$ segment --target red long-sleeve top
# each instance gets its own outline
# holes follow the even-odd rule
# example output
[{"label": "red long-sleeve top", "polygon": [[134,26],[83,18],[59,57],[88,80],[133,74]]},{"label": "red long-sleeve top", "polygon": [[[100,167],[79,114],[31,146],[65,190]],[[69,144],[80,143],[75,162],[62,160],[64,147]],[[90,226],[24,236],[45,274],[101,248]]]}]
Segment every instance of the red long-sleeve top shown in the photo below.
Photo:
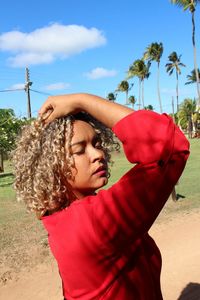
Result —
[{"label": "red long-sleeve top", "polygon": [[96,196],[89,196],[72,203],[68,208],[43,218],[44,225],[48,232],[50,248],[57,261],[63,284],[64,297],[68,300],[76,299],[81,300],[99,299],[120,300],[162,300],[160,285],[161,255],[152,238],[148,235],[148,231],[158,215],[183,171],[189,152],[189,144],[182,132],[175,126],[171,118],[165,114],[161,115],[150,111],[136,111],[121,120],[114,126],[113,130],[123,144],[125,153],[128,160],[136,165],[129,171],[116,183],[107,190],[100,190]]}]

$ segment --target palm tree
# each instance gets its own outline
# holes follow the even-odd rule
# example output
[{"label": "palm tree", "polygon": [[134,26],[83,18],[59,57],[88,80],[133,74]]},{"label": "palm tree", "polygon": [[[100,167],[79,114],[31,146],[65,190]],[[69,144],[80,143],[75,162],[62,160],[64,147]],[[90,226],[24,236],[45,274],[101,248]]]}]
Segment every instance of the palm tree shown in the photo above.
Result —
[{"label": "palm tree", "polygon": [[144,61],[144,66],[142,71],[141,73],[141,77],[142,93],[142,104],[144,109],[144,79],[148,79],[150,75],[149,69],[151,64],[148,62],[146,65]]},{"label": "palm tree", "polygon": [[[186,84],[191,84],[197,82],[196,72],[194,68],[193,70],[192,70],[190,75],[187,75],[187,77],[188,81],[184,84],[188,85]],[[197,71],[199,76],[198,76],[200,79],[200,71],[198,68]]]},{"label": "palm tree", "polygon": [[157,63],[157,85],[158,97],[160,109],[161,114],[162,112],[162,105],[160,93],[160,82],[159,84],[160,77],[159,72],[160,74],[160,60],[163,53],[163,45],[162,43],[158,43],[154,42],[156,43],[151,43],[146,49],[143,56],[144,60],[148,60],[149,62],[156,61]]},{"label": "palm tree", "polygon": [[153,112],[154,109],[152,105],[150,104],[144,107],[145,110],[152,110]]},{"label": "palm tree", "polygon": [[199,138],[200,136],[200,109],[199,112],[197,108],[196,110],[193,114],[192,116],[192,120],[195,132],[194,138],[195,137]]},{"label": "palm tree", "polygon": [[148,79],[148,78],[150,75],[149,69],[150,67],[150,63],[145,64],[144,60],[142,59],[138,59],[133,62],[133,63],[129,68],[128,72],[127,73],[127,79],[129,79],[136,76],[137,77],[139,78],[139,100],[138,107],[140,110],[141,102],[141,86],[142,88],[142,105],[144,108],[144,79]]},{"label": "palm tree", "polygon": [[193,124],[193,115],[196,111],[196,104],[197,106],[196,100],[193,100],[189,98],[187,98],[181,103],[180,108],[178,114],[177,113],[178,118],[178,122],[182,129],[186,129],[188,132],[189,138],[192,138]]},{"label": "palm tree", "polygon": [[133,109],[134,107],[135,102],[136,104],[136,100],[135,96],[131,95],[133,96],[129,96],[128,100],[130,104],[132,104]]},{"label": "palm tree", "polygon": [[111,92],[110,94],[109,92],[106,98],[110,101],[114,102],[116,99],[116,94],[115,94]]},{"label": "palm tree", "polygon": [[196,51],[195,32],[195,12],[197,4],[199,4],[200,2],[200,0],[171,0],[172,4],[174,4],[178,6],[183,8],[184,11],[188,10],[191,12],[192,20],[192,43],[193,47],[194,63],[194,67],[196,75],[197,81],[196,79],[197,86],[198,100],[198,104],[200,107],[200,97],[199,80],[200,76],[199,76],[197,64]]},{"label": "palm tree", "polygon": [[126,94],[126,104],[128,104],[128,97],[129,85],[128,81],[124,80],[120,82],[116,90],[116,91],[125,92]]},{"label": "palm tree", "polygon": [[141,102],[141,81],[140,74],[142,67],[143,63],[142,61],[138,59],[139,60],[135,60],[131,66],[130,66],[128,71],[127,74],[127,79],[133,78],[134,77],[138,77],[139,81],[139,98],[138,96],[139,101],[138,106],[140,107],[138,107],[140,110]]},{"label": "palm tree", "polygon": [[181,55],[178,56],[176,52],[174,50],[168,57],[169,61],[170,62],[165,65],[166,69],[166,72],[171,76],[174,70],[176,71],[176,89],[177,107],[177,112],[179,108],[179,100],[178,83],[179,75],[181,74],[181,70],[180,67],[185,67],[185,65],[180,61],[181,57]]}]

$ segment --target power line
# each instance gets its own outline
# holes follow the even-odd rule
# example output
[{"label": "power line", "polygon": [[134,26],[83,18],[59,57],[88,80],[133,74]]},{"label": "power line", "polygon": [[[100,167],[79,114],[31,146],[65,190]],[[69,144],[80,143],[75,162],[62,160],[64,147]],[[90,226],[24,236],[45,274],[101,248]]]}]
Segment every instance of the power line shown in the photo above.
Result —
[{"label": "power line", "polygon": [[21,91],[23,90],[24,92],[24,88],[20,88],[18,89],[12,89],[0,90],[0,92],[8,92]]},{"label": "power line", "polygon": [[[12,92],[19,91],[23,91],[26,89],[24,88],[20,88],[18,89],[12,89],[0,90],[0,92]],[[32,89],[29,89],[30,91],[41,94],[51,96],[53,95],[45,92],[44,92]]]},{"label": "power line", "polygon": [[47,93],[35,90],[31,89],[30,88],[31,91],[41,94],[45,95],[52,96],[52,94]]}]

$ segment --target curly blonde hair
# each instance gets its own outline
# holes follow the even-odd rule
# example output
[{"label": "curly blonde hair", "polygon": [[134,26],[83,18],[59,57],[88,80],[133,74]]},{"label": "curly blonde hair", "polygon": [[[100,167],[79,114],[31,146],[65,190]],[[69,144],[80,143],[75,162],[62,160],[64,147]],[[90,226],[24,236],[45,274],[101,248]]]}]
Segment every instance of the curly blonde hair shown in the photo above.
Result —
[{"label": "curly blonde hair", "polygon": [[115,138],[111,130],[85,112],[57,119],[47,125],[39,118],[30,125],[26,125],[22,129],[21,135],[18,140],[16,149],[12,152],[12,158],[14,169],[15,180],[14,185],[18,199],[24,201],[28,210],[36,212],[37,217],[40,218],[47,212],[49,213],[60,210],[70,205],[75,199],[67,180],[72,179],[71,169],[74,165],[73,155],[70,152],[70,146],[73,133],[73,124],[76,119],[85,121],[91,125],[100,137],[101,145],[108,163],[111,162],[111,152],[114,150],[119,150],[119,143]]}]

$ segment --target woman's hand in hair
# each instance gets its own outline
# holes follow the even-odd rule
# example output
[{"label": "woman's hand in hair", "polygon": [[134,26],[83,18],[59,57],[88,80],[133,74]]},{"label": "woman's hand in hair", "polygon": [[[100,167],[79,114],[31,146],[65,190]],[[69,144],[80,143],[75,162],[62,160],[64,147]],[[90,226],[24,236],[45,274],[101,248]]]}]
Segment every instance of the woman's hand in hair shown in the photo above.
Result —
[{"label": "woman's hand in hair", "polygon": [[78,109],[78,104],[76,100],[78,99],[78,94],[71,94],[67,95],[62,95],[52,96],[48,97],[46,101],[43,104],[39,111],[39,116],[43,119],[45,123],[49,123],[56,119],[70,114],[74,114],[81,110]]}]

